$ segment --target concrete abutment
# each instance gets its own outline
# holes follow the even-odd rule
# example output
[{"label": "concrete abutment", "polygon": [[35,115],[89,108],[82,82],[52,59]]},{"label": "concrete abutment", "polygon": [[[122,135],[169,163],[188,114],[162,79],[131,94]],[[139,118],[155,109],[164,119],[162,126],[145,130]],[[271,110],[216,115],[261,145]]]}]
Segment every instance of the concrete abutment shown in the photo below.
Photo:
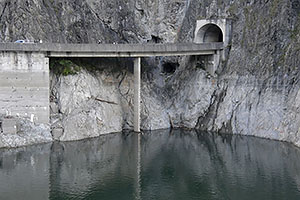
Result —
[{"label": "concrete abutment", "polygon": [[224,46],[224,49],[215,51],[216,52],[212,55],[202,55],[198,57],[198,62],[203,63],[205,63],[205,67],[209,74],[210,74],[215,77],[215,73],[219,66],[221,61],[225,61],[226,60],[226,56],[228,52],[227,48],[230,43],[231,37],[231,24],[230,20],[224,19],[209,19],[207,20],[197,20],[194,36],[194,43],[198,43],[200,44],[204,43],[219,42],[223,42]]},{"label": "concrete abutment", "polygon": [[17,116],[28,119],[37,123],[49,123],[49,58],[46,57],[44,53],[30,52],[2,52],[0,55],[0,114],[7,116]]}]

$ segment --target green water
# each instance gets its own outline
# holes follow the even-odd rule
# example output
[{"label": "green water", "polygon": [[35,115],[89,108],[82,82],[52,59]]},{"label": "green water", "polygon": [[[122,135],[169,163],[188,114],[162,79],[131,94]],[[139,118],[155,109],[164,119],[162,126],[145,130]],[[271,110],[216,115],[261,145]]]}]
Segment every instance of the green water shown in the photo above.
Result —
[{"label": "green water", "polygon": [[16,149],[0,149],[0,199],[48,199],[52,200],[65,199],[165,199],[226,199],[230,200],[251,199],[257,200],[262,199],[300,199],[300,150],[289,144],[250,137],[240,136],[211,134],[180,130],[165,130],[142,134],[126,133],[107,135],[92,139],[76,142],[70,142],[47,144]]}]

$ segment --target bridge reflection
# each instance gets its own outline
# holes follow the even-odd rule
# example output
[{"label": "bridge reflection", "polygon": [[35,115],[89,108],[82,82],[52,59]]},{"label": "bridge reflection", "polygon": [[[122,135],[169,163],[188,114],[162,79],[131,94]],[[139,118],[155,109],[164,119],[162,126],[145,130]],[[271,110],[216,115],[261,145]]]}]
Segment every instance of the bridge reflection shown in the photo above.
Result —
[{"label": "bridge reflection", "polygon": [[195,197],[206,199],[222,199],[227,195],[239,197],[244,194],[249,199],[258,195],[262,195],[267,199],[284,199],[284,197],[299,197],[300,183],[299,171],[300,167],[300,150],[289,144],[246,136],[209,134],[205,132],[198,133],[194,131],[178,130],[162,130],[140,134],[136,134],[131,132],[102,136],[98,138],[75,142],[56,143],[29,147],[9,150],[0,149],[0,180],[5,180],[0,182],[0,197],[4,199],[100,199],[106,199],[191,199]]}]

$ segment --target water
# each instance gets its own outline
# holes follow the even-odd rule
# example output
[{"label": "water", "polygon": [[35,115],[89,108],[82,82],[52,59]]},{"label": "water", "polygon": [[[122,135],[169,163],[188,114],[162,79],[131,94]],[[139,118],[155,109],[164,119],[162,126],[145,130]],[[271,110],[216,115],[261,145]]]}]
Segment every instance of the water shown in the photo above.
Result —
[{"label": "water", "polygon": [[172,131],[164,130],[141,135],[133,133],[112,134],[93,139],[76,142],[54,143],[9,150],[0,150],[0,199],[31,199],[48,199],[52,200],[63,199],[168,199],[238,199],[256,199],[300,199],[300,149],[294,147],[290,144],[244,136],[220,135],[179,130]]}]

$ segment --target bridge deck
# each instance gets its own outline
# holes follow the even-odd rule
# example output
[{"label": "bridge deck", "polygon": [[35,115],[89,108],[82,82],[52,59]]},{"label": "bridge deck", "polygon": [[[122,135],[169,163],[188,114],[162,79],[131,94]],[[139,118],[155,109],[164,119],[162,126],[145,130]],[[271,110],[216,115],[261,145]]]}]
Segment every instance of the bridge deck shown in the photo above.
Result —
[{"label": "bridge deck", "polygon": [[166,56],[189,55],[209,55],[213,54],[218,50],[222,50],[224,43],[205,43],[201,44],[189,43],[161,44],[69,44],[47,43],[37,44],[25,43],[21,44],[17,43],[0,43],[0,52],[41,52],[45,52],[48,57],[138,57],[161,56]]}]

